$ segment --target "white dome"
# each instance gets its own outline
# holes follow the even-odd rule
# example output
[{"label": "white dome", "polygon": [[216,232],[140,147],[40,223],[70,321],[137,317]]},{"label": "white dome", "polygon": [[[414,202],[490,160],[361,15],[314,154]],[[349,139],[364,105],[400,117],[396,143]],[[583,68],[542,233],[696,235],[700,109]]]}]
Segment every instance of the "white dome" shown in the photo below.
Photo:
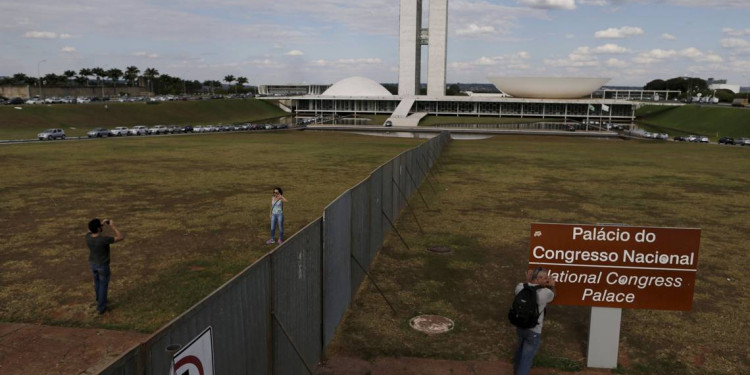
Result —
[{"label": "white dome", "polygon": [[366,97],[375,97],[392,96],[392,94],[380,84],[368,78],[356,76],[354,76],[339,81],[327,89],[321,96],[343,96]]},{"label": "white dome", "polygon": [[501,91],[514,97],[523,98],[562,99],[574,99],[586,96],[597,90],[610,80],[610,78],[558,77],[500,77],[492,76],[487,78]]}]

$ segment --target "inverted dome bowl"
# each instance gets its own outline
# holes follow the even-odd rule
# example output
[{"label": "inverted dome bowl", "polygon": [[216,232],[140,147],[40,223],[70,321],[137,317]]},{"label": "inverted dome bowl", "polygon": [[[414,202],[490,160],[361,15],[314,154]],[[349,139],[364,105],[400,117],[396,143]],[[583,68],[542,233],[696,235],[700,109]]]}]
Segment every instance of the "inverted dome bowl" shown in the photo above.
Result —
[{"label": "inverted dome bowl", "polygon": [[611,80],[611,78],[583,77],[507,77],[491,76],[487,78],[501,91],[514,97],[523,98],[558,99],[573,99],[587,96],[598,89]]}]

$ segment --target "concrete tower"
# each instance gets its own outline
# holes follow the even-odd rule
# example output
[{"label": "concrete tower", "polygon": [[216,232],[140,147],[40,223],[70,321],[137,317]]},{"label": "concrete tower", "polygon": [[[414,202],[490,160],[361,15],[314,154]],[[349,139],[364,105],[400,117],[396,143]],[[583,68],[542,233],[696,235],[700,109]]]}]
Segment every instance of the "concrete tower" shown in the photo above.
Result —
[{"label": "concrete tower", "polygon": [[421,45],[428,45],[428,96],[445,96],[447,40],[448,0],[429,0],[429,28],[422,29],[422,0],[400,0],[399,75],[399,95],[418,95],[421,87]]},{"label": "concrete tower", "polygon": [[399,79],[398,91],[399,95],[419,95],[420,87],[421,57],[421,43],[420,39],[422,19],[422,0],[400,0],[400,27],[399,50]]},{"label": "concrete tower", "polygon": [[448,11],[448,0],[430,0],[429,7],[429,34],[427,95],[436,97],[445,96],[446,78],[447,33]]}]

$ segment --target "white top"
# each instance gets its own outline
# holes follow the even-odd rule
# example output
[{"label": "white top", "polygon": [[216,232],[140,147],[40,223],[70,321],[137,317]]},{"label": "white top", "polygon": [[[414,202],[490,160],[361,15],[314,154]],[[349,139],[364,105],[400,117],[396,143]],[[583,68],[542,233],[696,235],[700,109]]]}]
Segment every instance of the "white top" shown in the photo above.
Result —
[{"label": "white top", "polygon": [[[551,289],[547,288],[541,288],[536,291],[537,293],[537,299],[538,307],[540,314],[538,321],[539,323],[534,327],[529,329],[533,332],[541,334],[543,325],[545,309],[547,304],[553,300],[555,295]],[[523,283],[519,283],[515,289],[515,294],[518,294],[523,288]],[[529,283],[530,286],[537,286],[538,284]]]}]

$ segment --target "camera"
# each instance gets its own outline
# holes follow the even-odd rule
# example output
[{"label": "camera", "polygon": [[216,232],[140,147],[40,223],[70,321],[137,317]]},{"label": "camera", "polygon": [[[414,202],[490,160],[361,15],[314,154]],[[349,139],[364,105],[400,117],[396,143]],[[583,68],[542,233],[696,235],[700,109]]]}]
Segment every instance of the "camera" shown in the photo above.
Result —
[{"label": "camera", "polygon": [[110,220],[108,219],[107,219],[102,222],[106,225],[109,225],[110,224]]}]

